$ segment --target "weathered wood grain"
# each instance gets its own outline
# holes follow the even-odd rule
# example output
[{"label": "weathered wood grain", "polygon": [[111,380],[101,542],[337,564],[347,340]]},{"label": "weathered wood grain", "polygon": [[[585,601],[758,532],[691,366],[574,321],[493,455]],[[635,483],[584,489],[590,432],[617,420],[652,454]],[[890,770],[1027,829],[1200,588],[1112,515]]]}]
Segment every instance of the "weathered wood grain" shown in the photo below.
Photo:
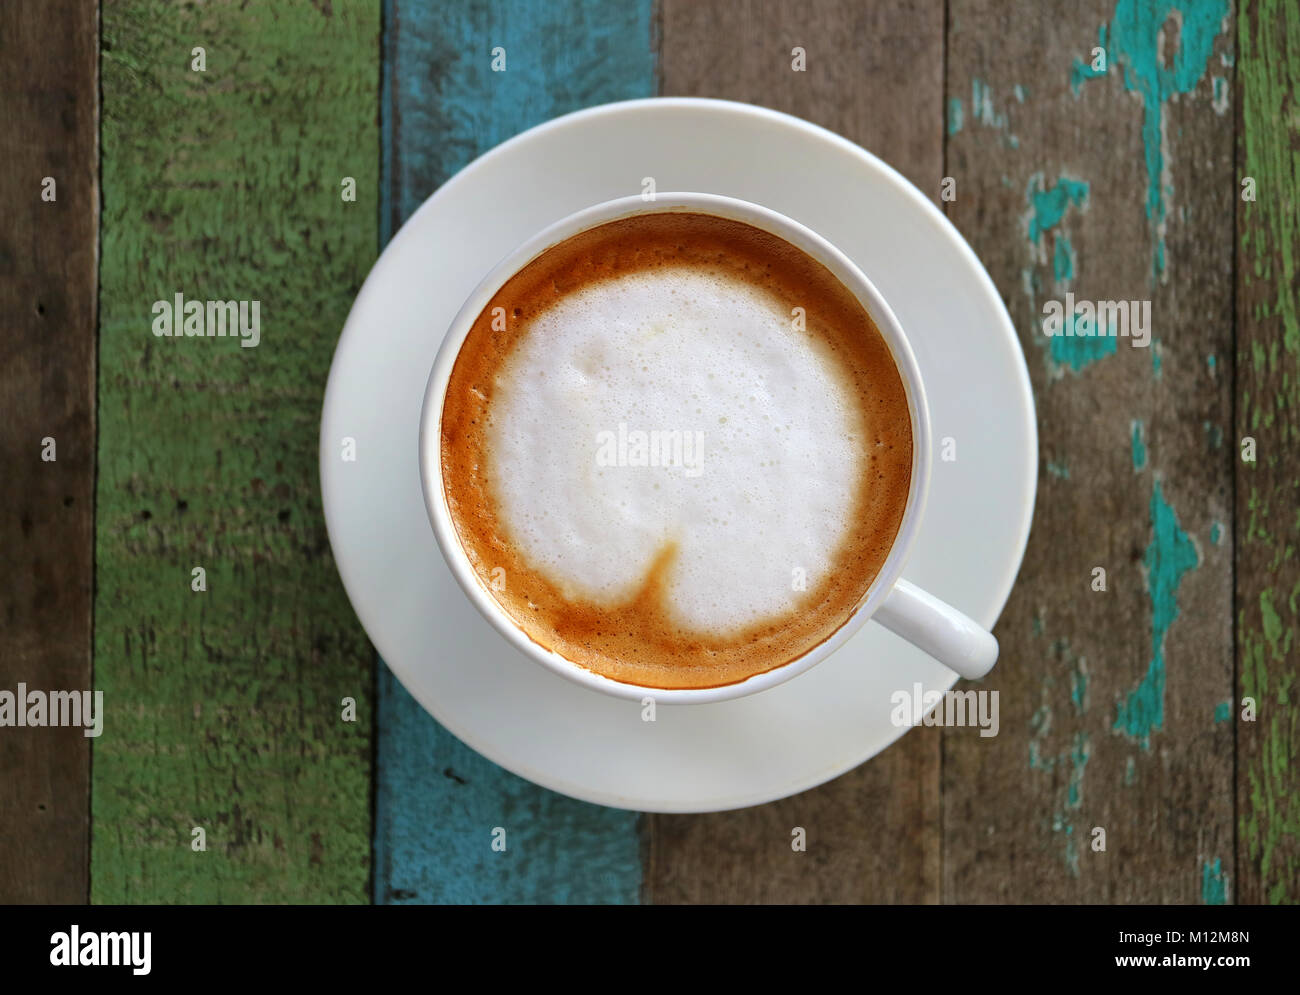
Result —
[{"label": "weathered wood grain", "polygon": [[[1232,695],[1232,369],[1233,121],[1228,95],[1234,85],[1231,19],[1227,0],[1158,3],[1109,0],[1011,7],[991,0],[951,0],[948,33],[949,170],[958,193],[948,210],[1000,288],[1023,340],[1038,405],[1041,470],[1034,525],[1024,566],[997,631],[1003,658],[986,686],[1000,691],[1001,734],[993,739],[945,734],[943,765],[943,900],[950,902],[1216,902],[1233,899],[1233,727],[1222,710]],[[1151,301],[1153,341],[1136,349],[1130,339],[1049,339],[1042,333],[1043,304],[1069,292],[1079,299]],[[1094,568],[1106,570],[1106,591],[1093,591]],[[1093,48],[1105,49],[1106,69],[1092,69]],[[1105,830],[1105,852],[1092,849],[1097,828]]]},{"label": "weathered wood grain", "polygon": [[[924,0],[865,5],[842,0],[804,4],[662,0],[662,93],[743,100],[792,113],[829,128],[874,151],[924,190],[938,192],[943,150],[943,4]],[[868,764],[814,790],[761,807],[707,816],[652,816],[646,883],[647,895],[653,902],[936,902],[939,898],[939,738],[935,729],[916,729]],[[806,853],[791,854],[791,829],[804,826],[810,844]],[[806,50],[806,72],[792,72],[792,48]]]},{"label": "weathered wood grain", "polygon": [[[998,632],[1004,658],[985,687],[1001,690],[1001,735],[986,741],[919,728],[863,768],[794,799],[737,813],[646,818],[645,897],[652,901],[1295,902],[1300,894],[1296,689],[1297,244],[1300,232],[1295,95],[1300,78],[1300,23],[1283,0],[1242,0],[1235,25],[1224,0],[1036,5],[957,0],[944,4],[641,3],[617,11],[597,2],[385,3],[384,184],[376,177],[378,5],[107,0],[104,18],[104,240],[98,492],[95,488],[96,21],[92,3],[0,4],[0,200],[8,209],[0,236],[0,378],[5,632],[0,637],[0,687],[103,688],[109,715],[95,749],[93,890],[87,883],[89,741],[76,730],[0,730],[0,901],[437,901],[629,901],[640,887],[636,815],[574,803],[499,771],[434,724],[380,667],[374,886],[368,887],[371,654],[335,577],[320,519],[314,444],[320,389],[338,328],[376,250],[376,213],[386,234],[469,158],[525,127],[582,105],[654,93],[653,33],[662,22],[662,92],[746,99],[813,119],[870,147],[929,192],[945,172],[958,182],[950,213],[1001,287],[1026,347],[1039,408],[1043,473],[1026,565]],[[1046,341],[1038,327],[1044,300],[1080,297],[1152,300],[1156,347]],[[263,343],[153,338],[151,304],[178,291],[190,298],[262,300]],[[525,830],[527,860],[504,869],[481,854],[482,831],[505,811]],[[486,55],[499,38],[536,58],[511,62],[510,85],[484,97]],[[91,543],[98,556],[95,682],[90,669]],[[791,861],[790,826],[808,827],[811,850]],[[808,50],[808,73],[789,74],[792,46]],[[358,723],[340,722],[342,696],[358,700]],[[192,46],[206,47],[207,73],[189,70]],[[208,852],[190,850],[192,827],[207,827]],[[190,591],[192,567],[206,567],[208,592]],[[342,176],[357,178],[356,203],[338,197]],[[43,437],[57,438],[58,462],[40,461]],[[1240,461],[1242,437],[1257,440],[1257,463]],[[58,200],[40,200],[42,177],[56,177]],[[1256,699],[1258,721],[1240,720],[1242,697]],[[1090,590],[1093,567],[1107,569],[1107,592]],[[1090,850],[1092,827],[1106,828],[1106,852]],[[1107,50],[1108,70],[1089,68],[1094,46]],[[1255,202],[1240,200],[1243,176],[1257,182]]]},{"label": "weathered wood grain", "polygon": [[[317,447],[321,392],[339,329],[377,250],[379,13],[378,4],[266,2],[177,5],[156,0],[110,0],[103,6],[103,198],[95,626],[96,679],[109,710],[93,763],[92,901],[101,902],[363,902],[368,898],[373,655],[347,602],[331,559],[319,503]],[[153,304],[181,293],[188,299],[260,301],[260,344],[245,349],[237,338],[155,338]],[[206,591],[192,590],[192,570],[206,570]],[[195,828],[206,830],[206,852],[192,849]],[[343,200],[345,177],[356,179],[356,201]],[[344,721],[344,697],[356,700],[356,721]],[[198,46],[205,49],[206,71],[193,69]]]},{"label": "weathered wood grain", "polygon": [[[53,0],[44,4],[0,4],[0,204],[5,205],[0,233],[0,412],[0,559],[6,575],[0,590],[0,690],[16,693],[20,681],[36,692],[91,690],[91,620],[94,452],[94,377],[98,214],[97,127],[98,5],[86,0]],[[83,903],[88,895],[90,740],[80,728],[5,728],[0,734],[0,903]],[[54,440],[53,461],[42,459],[45,438]]]},{"label": "weathered wood grain", "polygon": [[[475,157],[524,129],[584,106],[654,95],[656,85],[650,1],[613,5],[597,0],[484,0],[424,3],[392,0],[385,6],[384,121],[385,228],[390,235],[436,188]],[[374,898],[377,903],[476,902],[636,902],[641,888],[640,838],[637,814],[582,803],[539,787],[506,772],[462,744],[423,711],[385,667],[380,667],[374,852],[376,863]],[[509,854],[492,852],[492,828],[509,826]],[[506,72],[491,72],[494,47],[505,49]]]},{"label": "weathered wood grain", "polygon": [[[1300,103],[1300,15],[1293,4],[1274,0],[1242,0],[1238,17],[1238,183],[1248,177],[1255,183],[1254,200],[1238,199],[1236,428],[1227,445],[1235,450],[1237,562],[1236,576],[1238,693],[1230,709],[1237,725],[1239,838],[1236,867],[1239,902],[1300,903],[1300,705],[1297,701],[1300,671],[1296,634],[1300,627],[1300,516],[1300,472],[1297,455],[1300,436]],[[1243,462],[1239,446],[1245,438],[1256,440],[1256,461]],[[1242,698],[1256,701],[1255,720],[1242,721]]]}]

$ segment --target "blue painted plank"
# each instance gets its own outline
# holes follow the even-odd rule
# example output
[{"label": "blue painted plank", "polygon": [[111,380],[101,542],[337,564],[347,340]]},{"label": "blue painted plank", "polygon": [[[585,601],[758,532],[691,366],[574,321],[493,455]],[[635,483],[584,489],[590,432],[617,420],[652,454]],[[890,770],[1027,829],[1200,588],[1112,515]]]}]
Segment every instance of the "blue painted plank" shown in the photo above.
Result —
[{"label": "blue painted plank", "polygon": [[[383,236],[385,240],[436,188],[479,155],[524,130],[566,113],[607,102],[655,96],[658,89],[653,0],[629,0],[616,4],[594,0],[386,0],[383,79],[384,195]],[[492,71],[493,49],[505,51],[506,72]]]},{"label": "blue painted plank", "polygon": [[[382,235],[385,241],[431,192],[479,154],[531,126],[585,106],[654,95],[657,89],[652,0],[613,5],[599,0],[442,0],[432,3],[385,0]],[[374,899],[377,903],[482,902],[632,903],[639,900],[642,876],[638,815],[570,800],[508,773],[464,746],[422,710],[382,664],[378,684]],[[494,852],[492,829],[507,827],[507,850]],[[492,72],[493,48],[505,49],[507,72]]]}]

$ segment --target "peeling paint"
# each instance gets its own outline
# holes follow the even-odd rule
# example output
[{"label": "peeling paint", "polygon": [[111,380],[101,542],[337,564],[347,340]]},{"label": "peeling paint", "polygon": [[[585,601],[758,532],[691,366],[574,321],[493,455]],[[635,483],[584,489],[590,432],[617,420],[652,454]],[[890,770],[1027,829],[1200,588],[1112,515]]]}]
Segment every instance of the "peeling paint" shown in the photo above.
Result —
[{"label": "peeling paint", "polygon": [[[1092,336],[1075,334],[1075,336],[1057,335],[1050,338],[1049,351],[1052,360],[1059,367],[1067,367],[1076,372],[1104,357],[1116,353],[1118,348],[1118,337],[1109,334]],[[1072,322],[1078,316],[1071,316]]]},{"label": "peeling paint", "polygon": [[[1091,754],[1089,735],[1080,729],[1073,734],[1071,748],[1054,753],[1044,750],[1044,743],[1053,726],[1053,716],[1050,704],[1046,700],[1035,712],[1029,722],[1031,733],[1028,745],[1029,769],[1052,773],[1052,791],[1056,799],[1052,812],[1051,827],[1053,834],[1064,835],[1064,857],[1067,873],[1074,877],[1079,875],[1079,857],[1078,838],[1075,834],[1075,815],[1082,807],[1085,770]],[[1069,668],[1071,702],[1075,715],[1082,715],[1087,706],[1087,660],[1075,655],[1067,639],[1061,637],[1052,643],[1048,656],[1056,664],[1063,664]],[[1042,694],[1044,699],[1049,698],[1056,683],[1057,666],[1053,666],[1043,675]],[[1037,636],[1042,634],[1038,615],[1034,619]]]},{"label": "peeling paint", "polygon": [[994,112],[992,90],[979,79],[972,79],[971,115],[973,119],[987,126],[998,128],[1005,128],[1007,123],[1005,115]]},{"label": "peeling paint", "polygon": [[1164,499],[1160,482],[1155,482],[1149,507],[1153,534],[1144,559],[1147,577],[1147,587],[1152,606],[1152,656],[1145,675],[1137,687],[1117,707],[1117,717],[1113,728],[1136,740],[1145,749],[1150,749],[1150,736],[1153,731],[1163,728],[1166,675],[1165,637],[1179,613],[1176,595],[1184,574],[1198,566],[1199,558],[1192,541],[1179,525],[1175,511]]},{"label": "peeling paint", "polygon": [[[1107,53],[1107,65],[1120,65],[1125,89],[1141,96],[1144,112],[1142,133],[1148,184],[1145,212],[1154,232],[1153,281],[1165,279],[1167,265],[1165,252],[1166,216],[1173,191],[1164,105],[1171,97],[1193,92],[1207,71],[1217,36],[1223,31],[1230,6],[1229,0],[1155,0],[1119,0],[1108,28],[1103,24],[1098,35]],[[1085,81],[1100,75],[1076,60],[1071,72],[1071,88],[1077,94]],[[1166,23],[1173,25],[1178,37],[1166,38]],[[1165,63],[1164,53],[1173,51],[1172,66]]]},{"label": "peeling paint", "polygon": [[[1083,83],[1088,80],[1106,76],[1110,67],[1109,53],[1107,53],[1106,69],[1094,70],[1091,65],[1092,59],[1084,60],[1076,58],[1073,63],[1071,70],[1070,86],[1073,94],[1078,97]],[[1106,25],[1102,24],[1098,32],[1098,47],[1106,50]]]},{"label": "peeling paint", "polygon": [[[1090,188],[1086,182],[1063,176],[1048,186],[1042,173],[1036,173],[1029,179],[1026,189],[1027,212],[1024,216],[1032,260],[1041,265],[1048,264],[1045,235],[1052,234],[1051,266],[1055,290],[1061,290],[1077,273],[1077,257],[1071,240],[1061,226],[1071,208],[1086,209]],[[1050,374],[1058,378],[1067,368],[1077,373],[1092,363],[1118,351],[1118,337],[1108,334],[1058,334],[1050,337],[1035,334],[1035,341],[1046,341]],[[1037,272],[1032,267],[1022,271],[1023,290],[1036,309],[1041,285]],[[1072,332],[1079,327],[1077,315],[1066,315]]]},{"label": "peeling paint", "polygon": [[1044,233],[1059,226],[1070,206],[1085,207],[1089,196],[1089,183],[1062,176],[1050,187],[1045,186],[1043,173],[1036,173],[1030,178],[1026,191],[1026,200],[1030,207],[1028,227],[1028,237],[1031,243],[1040,244]]},{"label": "peeling paint", "polygon": [[1074,747],[1070,754],[1071,772],[1067,788],[1067,809],[1078,810],[1082,802],[1083,779],[1086,766],[1090,756],[1088,744],[1089,737],[1084,731],[1076,734]]},{"label": "peeling paint", "polygon": [[1202,886],[1201,891],[1203,903],[1207,905],[1227,905],[1227,877],[1223,870],[1220,858],[1216,858],[1212,861],[1204,861],[1202,869]]},{"label": "peeling paint", "polygon": [[1228,83],[1226,79],[1216,75],[1212,80],[1212,106],[1216,114],[1220,116],[1225,115],[1230,106]]},{"label": "peeling paint", "polygon": [[1144,426],[1141,420],[1133,419],[1131,423],[1131,450],[1133,467],[1135,472],[1142,471],[1146,467],[1147,455],[1144,440]]},{"label": "peeling paint", "polygon": [[1055,279],[1058,284],[1071,280],[1075,273],[1075,256],[1072,244],[1065,232],[1057,232],[1054,237],[1053,271]]},{"label": "peeling paint", "polygon": [[[972,80],[972,92],[970,110],[971,121],[1004,132],[1002,139],[1006,146],[1014,149],[1019,148],[1020,143],[1017,136],[1007,133],[1008,121],[1006,114],[995,110],[992,89],[978,78]],[[949,128],[952,135],[952,106],[954,101],[949,102]],[[962,126],[959,117],[958,130]]]},{"label": "peeling paint", "polygon": [[1208,447],[1212,449],[1218,449],[1222,447],[1223,443],[1223,432],[1221,428],[1207,420],[1203,422],[1203,429],[1205,433]]},{"label": "peeling paint", "polygon": [[1081,714],[1086,710],[1088,678],[1085,659],[1081,658],[1076,661],[1071,674],[1071,698],[1077,713]]},{"label": "peeling paint", "polygon": [[960,98],[951,98],[948,105],[947,126],[948,135],[955,135],[962,130],[963,124],[963,106]]},{"label": "peeling paint", "polygon": [[1084,774],[1090,755],[1089,736],[1081,731],[1075,735],[1073,748],[1068,755],[1070,771],[1067,783],[1064,808],[1056,813],[1053,819],[1053,831],[1065,834],[1065,852],[1064,856],[1067,872],[1073,877],[1079,877],[1079,865],[1078,838],[1075,834],[1074,814],[1080,810],[1082,803]]}]

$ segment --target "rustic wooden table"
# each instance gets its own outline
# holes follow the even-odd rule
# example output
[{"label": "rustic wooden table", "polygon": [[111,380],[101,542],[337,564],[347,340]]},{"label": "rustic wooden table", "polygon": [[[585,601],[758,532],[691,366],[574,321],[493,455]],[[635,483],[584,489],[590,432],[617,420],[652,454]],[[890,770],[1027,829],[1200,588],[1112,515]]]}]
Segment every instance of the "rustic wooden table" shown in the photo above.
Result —
[{"label": "rustic wooden table", "polygon": [[[764,3],[742,0],[317,0],[176,4],[155,0],[20,0],[0,6],[0,309],[3,314],[0,688],[102,689],[108,711],[105,733],[0,727],[0,902],[1293,902],[1300,898],[1300,732],[1296,701],[1300,515],[1300,14],[1293,0],[984,0]],[[945,209],[988,267],[1019,330],[1037,396],[1041,468],[1034,525],[1019,581],[999,624],[1001,733],[989,741],[959,729],[917,729],[863,767],[810,792],[762,807],[707,816],[644,816],[581,804],[526,783],[477,756],[429,719],[376,659],[343,594],[325,537],[317,478],[317,426],[325,374],[344,316],[382,244],[425,197],[475,156],[524,128],[586,105],[658,94],[726,97],[785,110],[835,130],[885,158]],[[151,303],[175,295],[259,300],[276,333],[255,350],[194,348],[150,335]],[[1042,336],[1042,302],[1070,291],[1081,299],[1151,300],[1155,341],[1146,352]],[[491,827],[512,826],[508,852],[491,850]],[[806,827],[808,852],[791,851],[791,826]],[[357,700],[356,722],[339,721],[343,697]],[[508,72],[489,71],[496,46],[507,50]]]}]

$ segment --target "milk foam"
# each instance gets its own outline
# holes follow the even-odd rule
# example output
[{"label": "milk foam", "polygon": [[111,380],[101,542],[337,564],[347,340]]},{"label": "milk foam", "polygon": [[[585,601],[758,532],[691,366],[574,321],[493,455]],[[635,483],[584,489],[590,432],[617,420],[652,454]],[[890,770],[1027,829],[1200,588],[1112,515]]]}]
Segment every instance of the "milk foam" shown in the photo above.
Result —
[{"label": "milk foam", "polygon": [[[569,597],[608,606],[626,601],[639,590],[653,561],[671,543],[676,547],[663,588],[672,617],[686,628],[721,634],[788,612],[824,578],[845,532],[870,441],[861,437],[860,401],[822,340],[792,328],[791,308],[808,302],[778,300],[736,279],[681,266],[637,272],[594,284],[562,298],[534,320],[498,372],[487,437],[492,482],[502,524],[525,559]],[[611,438],[636,440],[632,433],[676,433],[704,442],[696,465],[608,465]],[[644,463],[634,446],[617,445],[618,462]],[[689,461],[687,444],[676,451]]]}]

